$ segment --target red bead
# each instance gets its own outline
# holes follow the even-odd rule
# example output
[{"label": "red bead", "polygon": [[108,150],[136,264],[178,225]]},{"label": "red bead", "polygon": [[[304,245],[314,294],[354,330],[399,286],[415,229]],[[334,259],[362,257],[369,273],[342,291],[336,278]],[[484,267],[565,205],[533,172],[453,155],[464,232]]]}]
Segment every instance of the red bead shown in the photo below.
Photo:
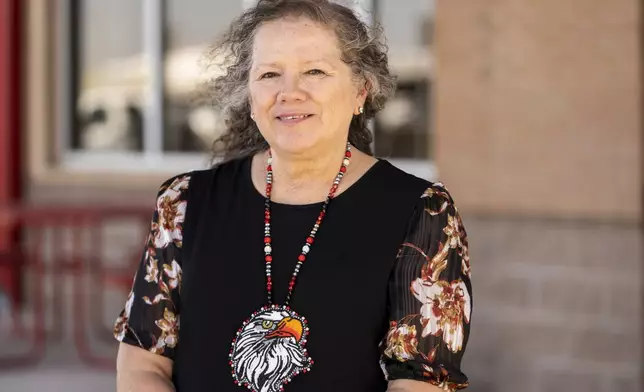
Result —
[{"label": "red bead", "polygon": [[306,256],[302,255],[301,254],[298,258],[298,259],[300,262],[304,262],[306,258]]},{"label": "red bead", "polygon": [[272,171],[272,165],[268,165],[267,167],[267,171],[270,171],[268,172]]},{"label": "red bead", "polygon": [[320,215],[320,219],[325,217],[326,213],[325,211],[321,211]]},{"label": "red bead", "polygon": [[271,243],[271,237],[265,237],[264,242],[267,243]]},{"label": "red bead", "polygon": [[306,240],[306,241],[308,244],[312,244],[314,240],[312,237],[308,237]]},{"label": "red bead", "polygon": [[271,263],[272,261],[272,257],[271,255],[267,255],[266,257],[265,255],[265,260],[267,263]]},{"label": "red bead", "polygon": [[344,166],[342,166],[340,170],[340,172],[345,173],[346,171],[346,167]]},{"label": "red bead", "polygon": [[352,156],[350,151],[346,151],[345,155],[348,159],[349,158]]}]

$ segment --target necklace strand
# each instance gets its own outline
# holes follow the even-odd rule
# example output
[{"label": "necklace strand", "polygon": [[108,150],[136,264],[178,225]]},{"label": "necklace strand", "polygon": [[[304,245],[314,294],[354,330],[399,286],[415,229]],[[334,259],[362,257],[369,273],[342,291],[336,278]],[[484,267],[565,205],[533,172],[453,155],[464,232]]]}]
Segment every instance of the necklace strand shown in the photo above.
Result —
[{"label": "necklace strand", "polygon": [[[288,306],[292,296],[299,272],[307,257],[313,245],[317,233],[326,215],[327,209],[330,202],[334,197],[340,183],[349,165],[351,156],[351,145],[347,143],[344,157],[339,171],[322,206],[320,213],[316,221],[303,246],[289,283],[288,293],[284,305]],[[271,272],[273,259],[272,254],[271,221],[271,194],[273,178],[272,163],[272,156],[269,149],[269,156],[267,160],[266,177],[266,189],[264,221],[265,225],[264,246],[266,274],[266,286],[269,306],[273,304],[272,297],[272,276]]]}]

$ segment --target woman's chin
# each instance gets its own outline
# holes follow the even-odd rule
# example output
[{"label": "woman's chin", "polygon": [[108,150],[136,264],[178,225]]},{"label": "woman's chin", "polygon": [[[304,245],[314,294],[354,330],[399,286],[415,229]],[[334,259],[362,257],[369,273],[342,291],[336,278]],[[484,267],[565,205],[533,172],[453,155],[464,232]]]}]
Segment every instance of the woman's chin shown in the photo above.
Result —
[{"label": "woman's chin", "polygon": [[290,135],[280,135],[277,137],[270,143],[273,150],[288,154],[298,155],[309,151],[313,151],[317,149],[316,147],[320,144],[318,138],[312,138],[311,135],[299,135],[294,133]]}]

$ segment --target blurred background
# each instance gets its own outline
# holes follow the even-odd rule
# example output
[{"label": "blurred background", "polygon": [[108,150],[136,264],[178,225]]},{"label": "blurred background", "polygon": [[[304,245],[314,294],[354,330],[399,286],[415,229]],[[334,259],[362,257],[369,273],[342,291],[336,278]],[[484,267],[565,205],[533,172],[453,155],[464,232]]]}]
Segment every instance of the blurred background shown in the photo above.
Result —
[{"label": "blurred background", "polygon": [[[372,124],[375,154],[420,177],[444,182],[456,199],[469,232],[474,286],[474,310],[472,333],[463,365],[473,392],[512,391],[638,392],[642,390],[642,237],[644,130],[642,119],[642,3],[636,0],[364,0],[351,3],[367,21],[381,22],[389,42],[391,68],[399,77],[398,94]],[[210,144],[223,129],[217,111],[193,98],[198,86],[221,71],[203,68],[202,55],[225,26],[253,0],[0,0],[0,391],[113,391],[115,344],[110,336],[113,322],[124,303],[141,250],[159,183],[175,174],[208,166]]]}]

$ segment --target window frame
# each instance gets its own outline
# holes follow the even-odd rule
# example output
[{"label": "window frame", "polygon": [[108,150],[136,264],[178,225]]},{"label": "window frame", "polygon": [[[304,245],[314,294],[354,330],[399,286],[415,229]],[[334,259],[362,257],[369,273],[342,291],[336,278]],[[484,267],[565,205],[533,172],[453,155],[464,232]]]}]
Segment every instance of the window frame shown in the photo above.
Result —
[{"label": "window frame", "polygon": [[[77,40],[78,19],[74,12],[78,12],[83,0],[58,0],[58,27],[55,38],[56,44],[60,54],[57,58],[56,68],[57,86],[55,93],[59,104],[57,108],[58,114],[55,129],[56,138],[55,145],[58,168],[70,173],[87,174],[95,173],[132,174],[183,172],[208,167],[211,161],[207,153],[191,152],[175,152],[163,150],[164,127],[164,98],[165,59],[163,35],[165,12],[165,0],[142,0],[143,48],[142,53],[147,60],[152,78],[149,84],[147,93],[150,104],[143,107],[143,151],[72,151],[72,129],[77,126],[75,108],[79,90],[78,56],[79,46]],[[386,158],[394,165],[412,174],[425,179],[432,180],[437,179],[437,171],[433,159],[403,158]],[[394,73],[404,70],[408,74],[428,78],[431,84],[432,70],[431,57],[428,53],[427,61],[415,66],[411,64],[398,64],[401,69],[394,69]],[[353,7],[366,22],[371,23],[373,17],[377,17],[377,2],[382,0],[357,0]],[[244,8],[252,6],[256,0],[239,0]],[[431,133],[431,125],[426,131]]]}]

